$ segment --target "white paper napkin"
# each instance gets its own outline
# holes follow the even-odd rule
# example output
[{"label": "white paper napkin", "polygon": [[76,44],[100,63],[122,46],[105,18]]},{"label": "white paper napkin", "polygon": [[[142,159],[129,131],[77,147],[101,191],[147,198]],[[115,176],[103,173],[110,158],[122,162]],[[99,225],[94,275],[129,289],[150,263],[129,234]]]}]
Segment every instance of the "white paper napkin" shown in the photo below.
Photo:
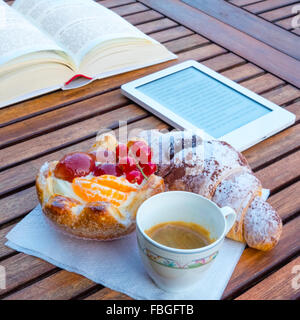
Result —
[{"label": "white paper napkin", "polygon": [[225,288],[238,261],[244,249],[244,244],[226,239],[219,253],[211,267],[207,270],[205,275],[194,290],[178,294],[168,293],[158,288],[147,275],[143,267],[138,251],[135,233],[123,239],[106,242],[84,240],[76,239],[64,234],[52,227],[45,219],[40,206],[38,206],[10,231],[7,236],[8,241],[6,245],[18,251],[41,258],[63,269],[80,274],[104,286],[124,293],[136,299],[199,299],[203,300],[214,299],[220,299]]}]

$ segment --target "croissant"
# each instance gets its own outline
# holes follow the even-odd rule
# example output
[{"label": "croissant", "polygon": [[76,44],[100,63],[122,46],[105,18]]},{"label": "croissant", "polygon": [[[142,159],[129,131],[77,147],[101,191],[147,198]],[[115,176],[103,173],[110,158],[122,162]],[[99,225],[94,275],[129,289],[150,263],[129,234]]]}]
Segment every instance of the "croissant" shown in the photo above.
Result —
[{"label": "croissant", "polygon": [[197,193],[211,200],[221,207],[229,206],[235,210],[237,216],[234,225],[227,235],[228,238],[241,242],[247,243],[250,247],[265,251],[272,249],[278,243],[282,229],[282,221],[274,209],[261,198],[262,192],[261,182],[255,177],[245,157],[226,142],[213,140],[207,141],[189,131],[177,131],[163,134],[156,130],[140,132],[139,137],[147,141],[155,151],[159,149],[154,160],[158,165],[158,170],[156,174],[164,179],[166,190],[181,190]]}]

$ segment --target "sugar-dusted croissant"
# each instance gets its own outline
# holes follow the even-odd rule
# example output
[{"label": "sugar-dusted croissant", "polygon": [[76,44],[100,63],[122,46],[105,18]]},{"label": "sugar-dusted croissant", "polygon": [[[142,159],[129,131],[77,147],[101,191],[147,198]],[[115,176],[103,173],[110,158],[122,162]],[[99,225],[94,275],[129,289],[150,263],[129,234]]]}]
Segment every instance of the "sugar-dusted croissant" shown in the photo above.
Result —
[{"label": "sugar-dusted croissant", "polygon": [[232,147],[228,143],[214,140],[206,141],[190,132],[185,132],[176,131],[163,134],[155,130],[150,131],[144,131],[139,134],[141,138],[146,139],[153,149],[159,151],[155,160],[159,168],[157,174],[164,178],[167,190],[181,190],[194,192],[214,201],[219,207],[230,206],[236,211],[237,219],[227,237],[234,240],[247,243],[250,247],[265,251],[273,248],[279,240],[282,229],[281,219],[270,205],[261,199],[262,189],[260,181],[255,177],[244,156]]}]

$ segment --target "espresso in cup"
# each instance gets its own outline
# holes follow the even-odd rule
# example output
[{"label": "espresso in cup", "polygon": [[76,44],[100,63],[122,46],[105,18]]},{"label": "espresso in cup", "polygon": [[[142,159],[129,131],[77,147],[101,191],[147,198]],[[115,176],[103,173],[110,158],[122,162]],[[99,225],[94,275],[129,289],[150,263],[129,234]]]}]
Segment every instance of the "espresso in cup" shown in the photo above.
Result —
[{"label": "espresso in cup", "polygon": [[142,261],[149,275],[158,286],[162,289],[169,292],[181,292],[197,286],[201,278],[205,277],[205,272],[213,262],[217,256],[226,234],[230,230],[234,223],[236,215],[234,210],[228,207],[219,208],[215,203],[197,194],[183,191],[171,191],[160,193],[148,199],[139,207],[136,218],[137,226],[137,239],[139,251]]},{"label": "espresso in cup", "polygon": [[150,237],[150,238],[159,243],[168,247],[180,249],[192,249],[201,248],[209,245],[215,241],[212,238],[211,240],[210,233],[207,229],[196,223],[181,221],[171,221],[157,224],[144,232]]}]

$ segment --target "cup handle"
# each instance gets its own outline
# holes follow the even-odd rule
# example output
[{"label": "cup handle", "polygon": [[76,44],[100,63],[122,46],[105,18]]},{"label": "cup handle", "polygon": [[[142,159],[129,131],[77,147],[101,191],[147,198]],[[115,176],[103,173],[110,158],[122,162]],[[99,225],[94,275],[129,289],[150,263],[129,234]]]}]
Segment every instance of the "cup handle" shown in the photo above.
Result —
[{"label": "cup handle", "polygon": [[220,209],[225,218],[226,222],[226,235],[229,232],[233,225],[236,219],[236,215],[235,211],[231,208],[227,206],[224,207]]}]

